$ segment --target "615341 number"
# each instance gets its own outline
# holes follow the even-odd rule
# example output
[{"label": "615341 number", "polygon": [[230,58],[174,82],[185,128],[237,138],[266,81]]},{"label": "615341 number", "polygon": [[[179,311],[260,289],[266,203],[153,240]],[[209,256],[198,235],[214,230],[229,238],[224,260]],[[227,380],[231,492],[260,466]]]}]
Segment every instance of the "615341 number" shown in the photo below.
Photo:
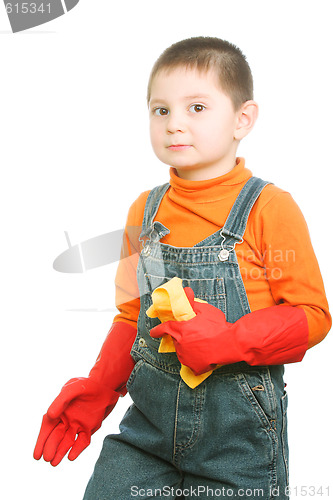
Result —
[{"label": "615341 number", "polygon": [[6,6],[6,10],[8,14],[10,14],[14,12],[17,13],[26,14],[31,13],[29,14],[40,13],[51,13],[51,5],[50,3],[46,4],[42,3],[38,4],[31,2],[23,2],[22,4],[16,3],[15,4],[11,3],[7,3]]}]

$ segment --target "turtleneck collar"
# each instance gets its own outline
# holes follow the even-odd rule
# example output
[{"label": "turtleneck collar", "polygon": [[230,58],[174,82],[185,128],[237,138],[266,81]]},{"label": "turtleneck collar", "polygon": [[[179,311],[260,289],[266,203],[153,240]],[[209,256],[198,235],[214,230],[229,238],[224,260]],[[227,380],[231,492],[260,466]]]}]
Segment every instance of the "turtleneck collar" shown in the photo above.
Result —
[{"label": "turtleneck collar", "polygon": [[[236,158],[236,165],[231,171],[221,176],[211,179],[199,181],[194,181],[183,179],[178,177],[176,169],[172,167],[170,169],[170,184],[175,193],[183,197],[190,197],[198,202],[203,201],[211,201],[225,197],[221,188],[226,188],[230,186],[238,185],[246,182],[252,175],[251,171],[245,167],[245,162],[244,158]],[[226,190],[229,191],[230,188]]]}]

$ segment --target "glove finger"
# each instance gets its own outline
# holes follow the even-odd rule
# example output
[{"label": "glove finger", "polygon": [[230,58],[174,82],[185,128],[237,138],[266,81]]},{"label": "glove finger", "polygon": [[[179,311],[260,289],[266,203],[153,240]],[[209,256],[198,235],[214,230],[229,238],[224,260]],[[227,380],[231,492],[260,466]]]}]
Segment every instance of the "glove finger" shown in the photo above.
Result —
[{"label": "glove finger", "polygon": [[40,431],[37,440],[34,451],[34,459],[39,460],[42,456],[44,447],[50,435],[59,423],[59,419],[55,420],[49,418],[46,413],[43,418]]},{"label": "glove finger", "polygon": [[156,338],[162,337],[163,335],[167,334],[177,340],[179,337],[181,325],[180,327],[180,323],[184,329],[184,324],[188,322],[176,321],[167,321],[156,326],[150,330],[150,333],[151,337]]},{"label": "glove finger", "polygon": [[44,447],[43,452],[43,456],[45,461],[50,462],[54,459],[58,448],[65,436],[68,429],[68,425],[63,422],[60,422],[50,435],[47,440]]},{"label": "glove finger", "polygon": [[154,338],[158,338],[162,337],[165,333],[165,323],[162,323],[154,327],[150,330],[150,336]]},{"label": "glove finger", "polygon": [[68,456],[68,459],[72,461],[76,459],[81,453],[84,449],[88,447],[91,441],[91,435],[86,432],[80,432]]},{"label": "glove finger", "polygon": [[54,467],[58,465],[62,460],[67,453],[72,447],[74,445],[77,432],[76,429],[74,431],[73,427],[70,427],[63,438],[57,449],[53,459],[52,458],[51,465]]}]

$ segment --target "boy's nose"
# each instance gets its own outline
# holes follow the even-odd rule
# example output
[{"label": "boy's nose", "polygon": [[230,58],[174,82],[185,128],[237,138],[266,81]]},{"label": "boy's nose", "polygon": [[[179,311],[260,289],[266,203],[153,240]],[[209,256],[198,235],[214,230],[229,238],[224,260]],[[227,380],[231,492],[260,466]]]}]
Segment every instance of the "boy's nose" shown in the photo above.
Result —
[{"label": "boy's nose", "polygon": [[169,133],[184,132],[186,128],[185,120],[181,117],[178,115],[174,114],[170,114],[167,121],[167,132]]}]

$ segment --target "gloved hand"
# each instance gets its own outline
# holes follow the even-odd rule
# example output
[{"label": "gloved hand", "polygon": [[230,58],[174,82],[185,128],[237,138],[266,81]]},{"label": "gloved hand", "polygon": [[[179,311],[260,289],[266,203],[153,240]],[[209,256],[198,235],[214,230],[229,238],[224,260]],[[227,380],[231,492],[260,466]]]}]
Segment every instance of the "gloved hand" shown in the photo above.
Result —
[{"label": "gloved hand", "polygon": [[99,429],[104,419],[111,411],[119,398],[119,394],[106,386],[101,385],[89,378],[74,378],[65,384],[60,393],[44,415],[40,432],[34,453],[34,458],[39,460],[42,456],[54,466],[58,465],[70,449],[69,460],[74,460],[90,443],[91,435]]},{"label": "gloved hand", "polygon": [[149,334],[155,339],[167,334],[173,338],[179,361],[193,370],[195,374],[200,374],[219,366],[244,361],[251,365],[271,365],[289,363],[301,361],[308,347],[308,324],[304,310],[298,307],[279,305],[255,311],[244,316],[234,323],[228,323],[223,312],[210,304],[195,302],[193,292],[184,288],[196,316],[188,321],[168,321],[153,328]]},{"label": "gloved hand", "polygon": [[130,325],[123,322],[116,322],[112,326],[94,366],[90,372],[88,378],[75,378],[67,382],[44,416],[34,452],[34,459],[39,460],[42,456],[54,466],[58,465],[71,448],[68,458],[73,461],[90,443],[91,435],[99,429],[103,421],[112,410],[117,402],[120,395],[126,393],[125,385],[134,366],[134,362],[131,356],[130,351],[136,336],[136,329]]}]

